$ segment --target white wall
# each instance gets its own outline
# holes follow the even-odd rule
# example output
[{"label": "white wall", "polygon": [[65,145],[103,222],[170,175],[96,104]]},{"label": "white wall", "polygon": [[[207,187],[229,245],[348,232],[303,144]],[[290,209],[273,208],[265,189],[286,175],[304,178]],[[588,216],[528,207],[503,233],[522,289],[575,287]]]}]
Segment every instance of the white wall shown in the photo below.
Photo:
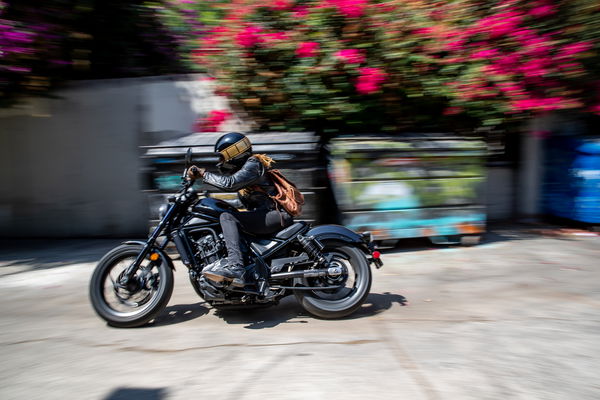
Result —
[{"label": "white wall", "polygon": [[[209,110],[227,108],[222,98],[213,95],[210,81],[192,76],[108,80],[76,82],[55,93],[57,98],[31,99],[16,107],[0,112],[0,237],[140,236],[147,233],[148,208],[145,194],[141,192],[142,187],[139,172],[142,168],[138,146],[189,134],[196,118],[204,116]],[[226,128],[242,128],[233,121]]]}]

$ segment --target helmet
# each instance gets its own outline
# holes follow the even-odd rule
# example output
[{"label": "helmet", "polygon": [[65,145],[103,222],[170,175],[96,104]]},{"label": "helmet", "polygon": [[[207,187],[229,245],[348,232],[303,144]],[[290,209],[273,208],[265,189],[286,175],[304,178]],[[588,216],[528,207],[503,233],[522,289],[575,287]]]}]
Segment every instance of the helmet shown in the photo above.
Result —
[{"label": "helmet", "polygon": [[240,168],[252,154],[252,146],[250,140],[243,134],[235,132],[230,132],[220,137],[217,141],[214,148],[215,153],[220,157],[220,162],[216,165],[224,172],[231,171]]}]

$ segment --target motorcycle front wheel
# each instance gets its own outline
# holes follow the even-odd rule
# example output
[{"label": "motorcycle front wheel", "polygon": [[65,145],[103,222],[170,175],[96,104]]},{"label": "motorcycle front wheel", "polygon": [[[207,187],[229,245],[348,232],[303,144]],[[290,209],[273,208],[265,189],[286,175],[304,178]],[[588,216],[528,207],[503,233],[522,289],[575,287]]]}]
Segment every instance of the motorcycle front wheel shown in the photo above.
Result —
[{"label": "motorcycle front wheel", "polygon": [[167,260],[160,258],[154,262],[149,259],[143,260],[137,272],[129,281],[127,285],[120,285],[120,279],[126,268],[134,262],[143,247],[134,245],[122,245],[113,249],[102,258],[94,271],[90,283],[90,299],[93,307],[97,314],[112,326],[123,328],[135,327],[143,325],[155,318],[166,306],[172,294],[174,282],[173,273]]},{"label": "motorcycle front wheel", "polygon": [[306,311],[318,317],[326,319],[342,318],[353,313],[363,304],[369,293],[372,280],[372,274],[367,259],[361,250],[355,247],[340,243],[332,242],[324,242],[325,247],[322,252],[325,257],[330,259],[329,267],[338,267],[343,272],[337,276],[331,276],[301,279],[299,283],[303,286],[316,287],[337,287],[334,289],[312,290],[294,290],[295,296]]}]

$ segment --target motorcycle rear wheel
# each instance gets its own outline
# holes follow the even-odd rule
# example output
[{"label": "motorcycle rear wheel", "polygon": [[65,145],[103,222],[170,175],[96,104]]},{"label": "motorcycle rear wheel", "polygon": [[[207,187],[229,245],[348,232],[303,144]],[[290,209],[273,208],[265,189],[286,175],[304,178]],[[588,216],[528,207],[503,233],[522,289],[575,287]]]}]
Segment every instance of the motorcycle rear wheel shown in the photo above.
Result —
[{"label": "motorcycle rear wheel", "polygon": [[123,245],[115,248],[108,253],[101,259],[92,276],[89,289],[91,303],[96,313],[110,325],[115,327],[126,328],[141,326],[155,318],[166,306],[172,294],[174,283],[173,273],[167,260],[161,259],[153,262],[148,259],[143,261],[132,282],[127,289],[116,284],[120,275],[136,258],[142,249],[142,246],[130,245]]},{"label": "motorcycle rear wheel", "polygon": [[323,256],[332,256],[331,266],[342,267],[345,271],[343,275],[336,279],[324,278],[309,278],[300,280],[303,286],[343,286],[339,289],[330,290],[294,290],[294,294],[304,309],[311,314],[324,319],[331,319],[342,318],[355,312],[364,302],[369,294],[372,281],[372,274],[367,259],[361,250],[355,247],[340,243],[326,242],[323,252]]}]

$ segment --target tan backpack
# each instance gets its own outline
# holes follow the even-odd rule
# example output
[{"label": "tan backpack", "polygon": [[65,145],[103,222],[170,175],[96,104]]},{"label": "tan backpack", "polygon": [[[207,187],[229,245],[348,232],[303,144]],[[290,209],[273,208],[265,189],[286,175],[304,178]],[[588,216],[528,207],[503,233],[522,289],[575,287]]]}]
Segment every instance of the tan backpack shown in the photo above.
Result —
[{"label": "tan backpack", "polygon": [[[274,185],[277,193],[273,196],[269,195],[275,202],[276,205],[284,208],[293,218],[301,215],[304,202],[304,197],[294,184],[290,181],[277,169],[271,169],[272,164],[275,162],[272,158],[264,154],[255,154],[253,157],[257,158],[263,165],[267,173]],[[265,192],[259,185],[253,187],[254,190]]]},{"label": "tan backpack", "polygon": [[302,210],[302,206],[304,203],[304,197],[294,184],[290,181],[277,169],[269,169],[267,171],[276,189],[277,193],[276,195],[270,197],[293,217],[301,216]]},{"label": "tan backpack", "polygon": [[[267,195],[275,201],[275,205],[280,206],[293,217],[296,217],[302,214],[302,206],[304,203],[304,197],[295,185],[291,182],[277,169],[268,169],[267,173],[271,179],[277,193],[273,196],[267,193]],[[260,186],[255,186],[254,189],[266,193]]]}]

